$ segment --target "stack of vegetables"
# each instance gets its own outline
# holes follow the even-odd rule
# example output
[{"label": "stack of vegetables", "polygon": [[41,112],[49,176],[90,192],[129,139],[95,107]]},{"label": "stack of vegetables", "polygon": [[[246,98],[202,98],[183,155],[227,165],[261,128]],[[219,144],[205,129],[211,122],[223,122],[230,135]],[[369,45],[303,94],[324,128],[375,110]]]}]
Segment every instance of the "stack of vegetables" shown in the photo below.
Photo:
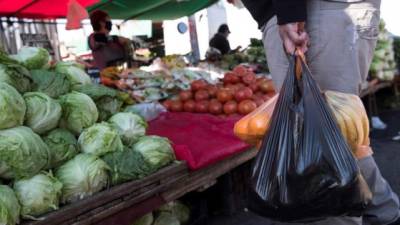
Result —
[{"label": "stack of vegetables", "polygon": [[5,185],[0,185],[0,224],[14,225],[18,223],[21,216],[28,219],[36,218],[47,212],[57,209],[60,205],[77,201],[102,190],[109,186],[144,177],[173,162],[175,158],[171,145],[167,139],[155,136],[145,136],[147,124],[141,116],[128,112],[121,112],[123,105],[129,103],[130,97],[103,86],[92,84],[90,78],[77,64],[59,62],[52,66],[48,52],[41,48],[23,47],[16,56],[9,56],[0,51],[0,180]]},{"label": "stack of vegetables", "polygon": [[192,82],[190,90],[181,91],[178,98],[164,101],[163,104],[169,111],[176,112],[209,113],[216,115],[234,115],[236,114],[245,115],[251,112],[266,101],[270,99],[275,93],[274,87],[271,80],[265,77],[257,77],[249,68],[242,66],[237,66],[231,72],[227,72],[222,80],[222,82],[215,85],[210,84],[203,80],[199,80]]},{"label": "stack of vegetables", "polygon": [[146,215],[134,222],[133,225],[183,225],[188,223],[190,218],[190,209],[185,205],[179,201],[173,201],[161,207],[157,210]]},{"label": "stack of vegetables", "polygon": [[379,27],[380,29],[377,43],[370,69],[370,73],[372,77],[384,81],[392,81],[396,73],[397,69],[395,58],[395,53],[393,47],[393,38],[390,34],[385,28],[385,24],[382,19]]},{"label": "stack of vegetables", "polygon": [[268,73],[269,71],[267,64],[266,55],[264,47],[262,40],[251,38],[249,47],[246,49],[245,53],[247,54],[248,58],[248,63],[253,64],[256,66],[257,71],[261,72],[262,73]]},{"label": "stack of vegetables", "polygon": [[180,90],[190,88],[190,83],[195,80],[200,79],[205,79],[212,83],[212,80],[210,74],[201,69],[191,68],[172,68],[170,69],[165,67],[161,68],[160,67],[152,68],[144,68],[147,70],[137,69],[129,69],[125,70],[114,67],[110,67],[101,71],[101,80],[103,84],[112,87],[114,87],[130,95],[136,101],[141,103],[144,102],[153,102],[165,99],[175,94]]}]

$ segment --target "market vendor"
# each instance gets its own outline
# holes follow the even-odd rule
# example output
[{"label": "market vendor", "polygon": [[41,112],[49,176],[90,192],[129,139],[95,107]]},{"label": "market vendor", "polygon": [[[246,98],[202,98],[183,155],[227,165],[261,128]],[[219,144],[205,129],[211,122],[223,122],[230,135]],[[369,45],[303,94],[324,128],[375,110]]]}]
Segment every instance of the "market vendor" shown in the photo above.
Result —
[{"label": "market vendor", "polygon": [[218,50],[219,50],[222,55],[224,55],[232,52],[237,51],[241,48],[240,46],[238,47],[234,50],[231,49],[230,44],[227,38],[228,38],[229,34],[231,33],[229,28],[227,24],[222,24],[218,29],[218,31],[209,42],[209,46]]},{"label": "market vendor", "polygon": [[89,47],[92,51],[92,53],[96,66],[101,70],[109,66],[115,66],[120,65],[128,61],[132,51],[132,46],[130,40],[126,38],[114,35],[109,35],[112,28],[112,23],[110,18],[108,14],[101,10],[96,10],[90,14],[90,21],[94,32],[89,36],[88,41]]}]

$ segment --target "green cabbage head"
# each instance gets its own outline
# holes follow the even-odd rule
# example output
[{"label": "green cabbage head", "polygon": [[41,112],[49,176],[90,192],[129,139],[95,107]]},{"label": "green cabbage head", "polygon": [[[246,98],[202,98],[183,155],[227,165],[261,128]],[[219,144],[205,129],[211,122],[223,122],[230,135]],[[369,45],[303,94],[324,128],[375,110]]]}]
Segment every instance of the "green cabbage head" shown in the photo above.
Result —
[{"label": "green cabbage head", "polygon": [[4,129],[13,127],[18,126],[23,124],[26,109],[26,105],[24,100],[22,96],[18,92],[15,88],[3,82],[0,82],[0,129]]},{"label": "green cabbage head", "polygon": [[14,178],[23,178],[32,176],[36,174],[47,165],[49,156],[49,150],[47,146],[37,134],[33,132],[30,128],[22,126],[1,130],[0,131],[0,177],[7,179]]},{"label": "green cabbage head", "polygon": [[31,72],[31,76],[34,83],[33,88],[34,91],[37,91],[42,92],[53,98],[57,98],[61,95],[63,95],[69,92],[70,90],[70,81],[68,80],[66,75],[64,74],[57,73],[53,71],[41,70],[32,70]]},{"label": "green cabbage head", "polygon": [[157,136],[145,136],[141,138],[132,146],[133,150],[137,152],[142,156],[144,161],[143,163],[147,165],[151,169],[151,173],[169,164],[175,160],[175,156],[171,145],[168,139]]},{"label": "green cabbage head", "polygon": [[4,185],[0,185],[0,224],[3,225],[14,225],[19,223],[19,219],[21,207],[20,206],[17,198],[13,190],[8,186]]},{"label": "green cabbage head", "polygon": [[117,151],[122,151],[123,149],[122,141],[121,140],[116,129],[115,129],[109,124],[105,122],[95,124],[82,132],[78,139],[78,146],[80,150],[84,153],[88,153],[93,154],[97,156],[101,156],[107,153]]},{"label": "green cabbage head", "polygon": [[55,67],[55,72],[66,74],[72,86],[90,84],[92,83],[91,79],[88,74],[87,75],[83,68],[79,66],[75,63],[67,62],[58,62]]},{"label": "green cabbage head", "polygon": [[30,178],[24,179],[19,180],[14,183],[14,189],[18,199],[22,207],[21,211],[21,215],[25,218],[33,218],[54,210],[57,210],[59,206],[59,200],[61,196],[62,184],[50,173],[40,173]]},{"label": "green cabbage head", "polygon": [[136,114],[128,112],[121,112],[112,116],[109,120],[112,126],[116,128],[124,144],[129,146],[136,142],[139,138],[144,136],[145,135],[147,126],[148,126],[146,121],[140,116]]},{"label": "green cabbage head", "polygon": [[60,166],[67,161],[73,158],[78,152],[77,144],[77,140],[73,134],[65,129],[59,128],[54,130],[53,130],[43,137],[44,142],[46,143],[49,148],[49,159],[48,168],[55,168]]},{"label": "green cabbage head", "polygon": [[98,111],[95,104],[91,98],[85,94],[73,91],[74,92],[64,95],[59,98],[59,101],[62,107],[62,117],[60,121],[60,126],[69,130],[75,135],[79,135],[84,129],[89,127],[93,125],[97,121],[98,117]]},{"label": "green cabbage head", "polygon": [[132,225],[152,225],[154,220],[153,213],[149,213],[145,215],[139,219],[135,221]]},{"label": "green cabbage head", "polygon": [[30,70],[46,68],[49,66],[50,59],[51,60],[49,52],[46,49],[38,47],[31,47],[23,46],[18,52],[18,54],[13,56],[13,58],[20,62],[27,68]]},{"label": "green cabbage head", "polygon": [[18,92],[23,93],[30,91],[32,82],[31,76],[28,70],[22,66],[16,63],[14,64],[10,63],[6,64],[3,64],[0,60],[0,82],[4,82],[7,83],[15,88]]},{"label": "green cabbage head", "polygon": [[105,162],[94,155],[90,154],[77,154],[74,158],[63,165],[56,171],[56,176],[61,182],[63,184],[62,197],[61,199],[63,203],[71,202],[75,202],[100,191],[107,186],[108,182],[108,172],[109,168]]},{"label": "green cabbage head", "polygon": [[57,127],[62,114],[62,110],[60,104],[55,100],[51,98],[45,94],[40,92],[29,92],[24,94],[24,98],[26,103],[26,109],[27,107],[25,118],[25,125],[31,128],[35,132],[39,134],[43,134]]}]

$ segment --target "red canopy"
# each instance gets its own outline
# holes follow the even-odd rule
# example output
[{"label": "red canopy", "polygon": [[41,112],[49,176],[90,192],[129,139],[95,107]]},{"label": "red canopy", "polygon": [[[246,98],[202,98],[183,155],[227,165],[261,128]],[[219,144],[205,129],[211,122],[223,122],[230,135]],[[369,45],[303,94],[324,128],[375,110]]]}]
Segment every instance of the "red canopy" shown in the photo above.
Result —
[{"label": "red canopy", "polygon": [[[67,13],[67,7],[69,0],[0,0],[0,16],[11,17],[27,18],[48,19],[53,19],[57,18],[66,17]],[[76,0],[84,7],[90,6],[100,1],[99,0]]]}]

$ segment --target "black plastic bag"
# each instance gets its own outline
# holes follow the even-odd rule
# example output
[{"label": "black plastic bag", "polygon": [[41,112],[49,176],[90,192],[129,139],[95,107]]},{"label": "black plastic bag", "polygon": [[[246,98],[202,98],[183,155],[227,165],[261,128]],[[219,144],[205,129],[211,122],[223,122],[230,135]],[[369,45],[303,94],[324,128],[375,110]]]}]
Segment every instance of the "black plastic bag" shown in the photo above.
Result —
[{"label": "black plastic bag", "polygon": [[252,190],[250,194],[249,209],[258,214],[276,220],[288,222],[304,222],[320,220],[334,216],[360,216],[372,197],[371,193],[359,170],[356,160],[341,133],[332,113],[305,63],[301,62],[302,70],[302,76],[298,79],[295,74],[296,56],[290,56],[290,67],[286,79],[281,90],[280,95],[273,113],[269,130],[264,138],[261,148],[252,169]]}]

